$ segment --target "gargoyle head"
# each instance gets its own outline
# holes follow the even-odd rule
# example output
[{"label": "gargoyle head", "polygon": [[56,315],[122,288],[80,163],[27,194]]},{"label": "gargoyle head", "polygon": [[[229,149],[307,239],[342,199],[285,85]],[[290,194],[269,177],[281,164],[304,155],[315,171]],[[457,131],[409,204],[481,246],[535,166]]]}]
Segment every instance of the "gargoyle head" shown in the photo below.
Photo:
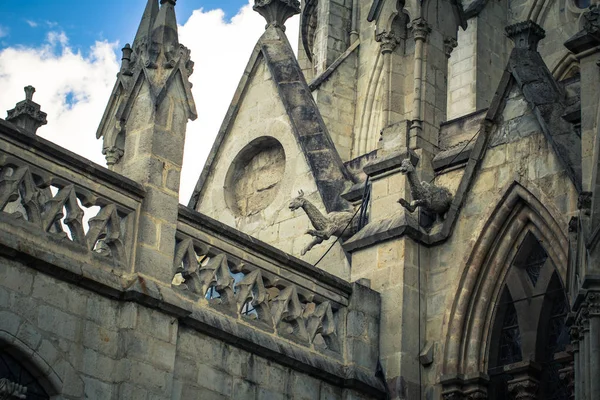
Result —
[{"label": "gargoyle head", "polygon": [[415,171],[414,167],[410,159],[411,158],[407,158],[403,160],[399,169],[399,170],[402,174],[406,174]]},{"label": "gargoyle head", "polygon": [[293,211],[303,206],[305,200],[304,197],[304,193],[301,189],[298,193],[300,194],[297,197],[293,198],[289,204],[289,209]]}]

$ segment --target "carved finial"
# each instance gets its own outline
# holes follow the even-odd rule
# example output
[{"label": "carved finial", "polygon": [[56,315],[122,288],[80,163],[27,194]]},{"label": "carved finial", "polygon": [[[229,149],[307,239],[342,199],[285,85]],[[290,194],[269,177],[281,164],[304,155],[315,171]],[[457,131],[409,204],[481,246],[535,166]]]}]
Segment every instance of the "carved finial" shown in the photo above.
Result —
[{"label": "carved finial", "polygon": [[8,111],[6,120],[18,126],[27,132],[35,135],[36,132],[39,127],[46,124],[47,122],[46,118],[47,114],[41,111],[39,104],[35,103],[32,99],[35,89],[33,86],[28,86],[24,88],[26,99],[16,104],[15,108]]},{"label": "carved finial", "polygon": [[534,22],[530,20],[518,23],[506,27],[505,29],[508,37],[515,43],[515,47],[537,51],[538,42],[545,37],[545,33],[544,29]]},{"label": "carved finial", "polygon": [[28,101],[32,101],[33,95],[34,94],[36,90],[33,86],[29,85],[24,88],[24,89],[26,96],[26,100]]},{"label": "carved finial", "polygon": [[299,0],[256,0],[253,9],[263,16],[267,22],[266,29],[270,26],[278,27],[285,31],[285,22],[292,16],[300,13],[301,9]]},{"label": "carved finial", "polygon": [[122,47],[122,59],[121,72],[126,75],[132,75],[131,68],[131,59],[133,51],[133,50],[128,42],[123,49]]}]

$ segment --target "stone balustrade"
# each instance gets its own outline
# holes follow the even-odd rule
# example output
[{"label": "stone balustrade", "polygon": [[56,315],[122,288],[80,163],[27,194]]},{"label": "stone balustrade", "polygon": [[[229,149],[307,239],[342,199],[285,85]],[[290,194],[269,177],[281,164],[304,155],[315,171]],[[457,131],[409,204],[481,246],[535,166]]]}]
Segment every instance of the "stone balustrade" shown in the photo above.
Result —
[{"label": "stone balustrade", "polygon": [[136,219],[144,194],[143,188],[136,183],[100,167],[41,138],[24,135],[0,119],[0,139],[3,144],[0,148],[0,219],[3,230],[10,231],[5,237],[14,239],[19,247],[29,247],[32,251],[46,249],[54,251],[56,245],[88,264],[110,267],[119,271],[129,271],[133,264],[133,249]]},{"label": "stone balustrade", "polygon": [[174,262],[174,285],[189,293],[202,304],[266,332],[271,332],[322,352],[340,354],[340,339],[338,334],[344,325],[352,291],[351,285],[309,265],[249,236],[245,235],[188,208],[181,207],[178,227],[176,252]]}]

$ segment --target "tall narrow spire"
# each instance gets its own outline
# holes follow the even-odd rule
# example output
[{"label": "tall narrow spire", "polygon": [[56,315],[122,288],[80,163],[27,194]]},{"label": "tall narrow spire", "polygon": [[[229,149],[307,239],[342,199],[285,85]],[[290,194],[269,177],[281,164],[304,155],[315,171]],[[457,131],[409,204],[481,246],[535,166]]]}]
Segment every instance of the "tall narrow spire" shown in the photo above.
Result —
[{"label": "tall narrow spire", "polygon": [[[136,115],[144,107],[157,111],[165,99],[174,96],[172,92],[183,93],[183,97],[175,99],[178,106],[184,108],[186,117],[192,119],[196,119],[196,109],[191,90],[190,76],[193,72],[193,63],[190,58],[190,50],[179,43],[175,10],[176,0],[160,0],[160,10],[158,0],[148,0],[133,46],[126,45],[123,49],[122,66],[106,110],[97,132],[97,138],[103,137],[104,141],[103,150],[110,168],[120,169],[121,157],[130,158],[133,154],[126,155],[127,139],[128,133],[139,129],[137,120],[128,118],[132,113]],[[141,97],[152,103],[144,106],[135,100]]]},{"label": "tall narrow spire", "polygon": [[151,35],[152,46],[154,49],[162,47],[163,52],[168,66],[174,66],[175,61],[174,59],[179,46],[177,24],[175,12],[174,8],[176,4],[176,0],[160,0],[161,7],[154,24]]},{"label": "tall narrow spire", "polygon": [[154,23],[159,12],[158,0],[148,0],[147,4],[145,9],[139,26],[133,43],[133,49],[137,49],[139,45],[146,41],[146,40],[150,35],[154,25]]}]

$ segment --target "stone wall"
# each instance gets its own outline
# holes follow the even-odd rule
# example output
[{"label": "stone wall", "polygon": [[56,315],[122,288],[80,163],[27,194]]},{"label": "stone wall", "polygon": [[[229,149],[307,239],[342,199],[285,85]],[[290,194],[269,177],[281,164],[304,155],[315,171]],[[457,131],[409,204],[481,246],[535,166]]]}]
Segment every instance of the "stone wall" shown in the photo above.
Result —
[{"label": "stone wall", "polygon": [[97,293],[57,279],[17,261],[0,256],[0,351],[9,351],[21,362],[33,364],[45,388],[53,399],[196,399],[200,397],[204,399],[349,399],[364,400],[373,398],[350,389],[344,389],[240,349],[181,324],[177,318],[139,304],[106,298]]}]

